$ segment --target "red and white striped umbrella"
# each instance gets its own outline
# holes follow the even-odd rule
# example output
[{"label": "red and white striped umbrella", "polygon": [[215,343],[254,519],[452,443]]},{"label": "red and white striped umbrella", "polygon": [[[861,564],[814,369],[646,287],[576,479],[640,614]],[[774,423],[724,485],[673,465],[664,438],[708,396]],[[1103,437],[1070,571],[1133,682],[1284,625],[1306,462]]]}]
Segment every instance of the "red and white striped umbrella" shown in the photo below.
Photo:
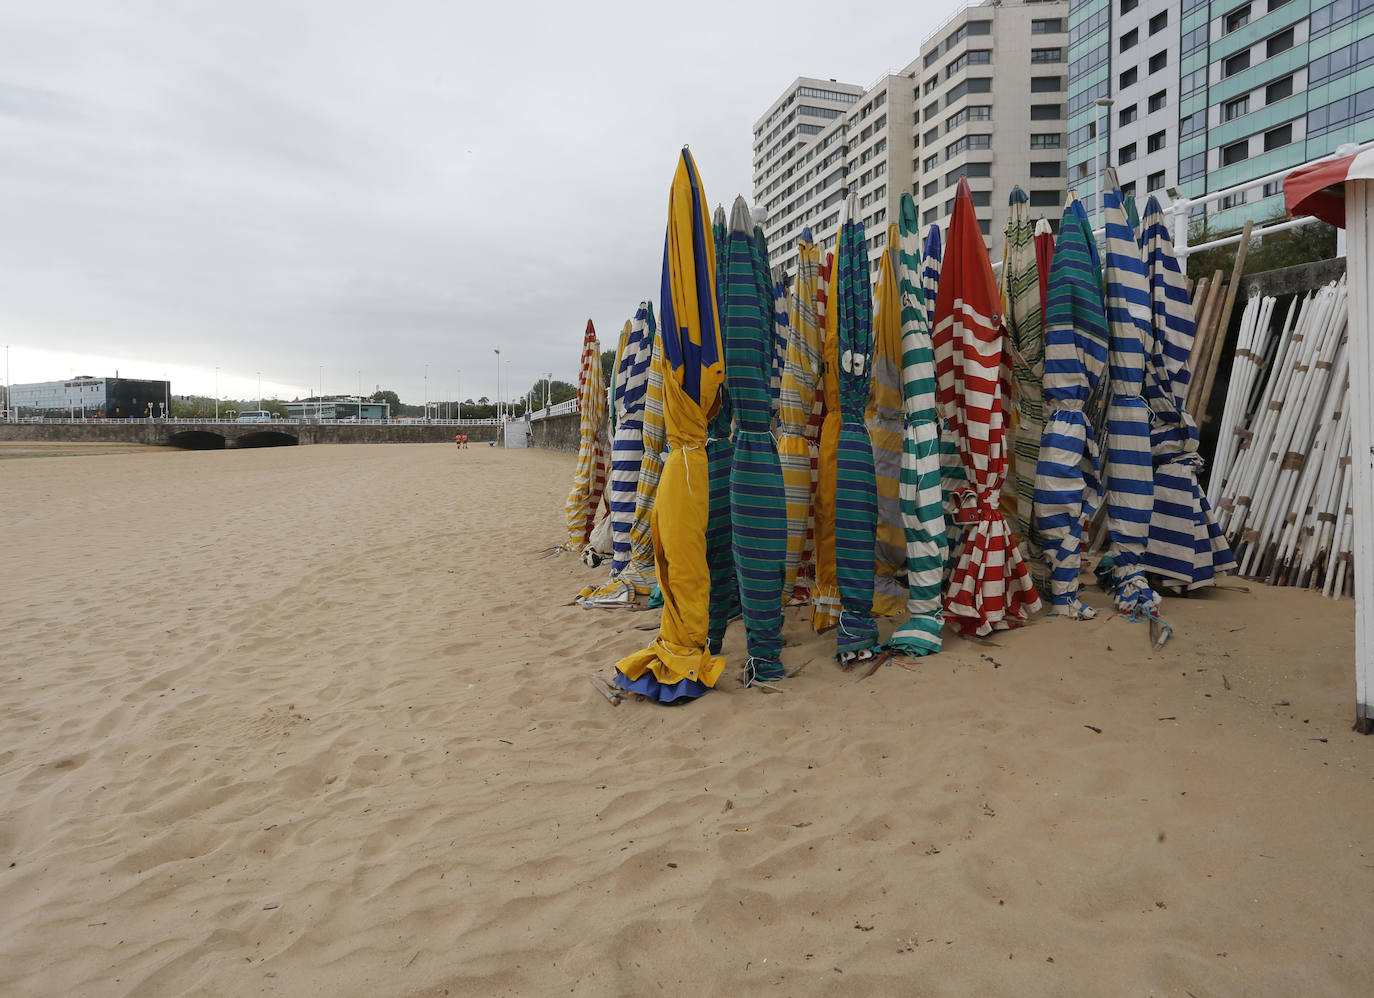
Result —
[{"label": "red and white striped umbrella", "polygon": [[1284,181],[1284,192],[1286,208],[1289,216],[1311,215],[1338,227],[1346,228],[1347,181],[1374,180],[1374,148],[1356,154],[1315,163],[1295,170]]}]

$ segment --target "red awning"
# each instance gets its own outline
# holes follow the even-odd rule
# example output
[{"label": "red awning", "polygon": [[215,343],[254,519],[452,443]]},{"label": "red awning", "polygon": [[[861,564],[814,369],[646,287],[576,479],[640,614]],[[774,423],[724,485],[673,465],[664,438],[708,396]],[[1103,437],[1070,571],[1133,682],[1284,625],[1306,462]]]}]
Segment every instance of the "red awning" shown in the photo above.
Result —
[{"label": "red awning", "polygon": [[1345,185],[1347,180],[1374,180],[1374,150],[1368,150],[1357,154],[1320,162],[1295,170],[1284,181],[1284,193],[1287,212],[1290,217],[1311,215],[1339,227],[1345,227]]}]

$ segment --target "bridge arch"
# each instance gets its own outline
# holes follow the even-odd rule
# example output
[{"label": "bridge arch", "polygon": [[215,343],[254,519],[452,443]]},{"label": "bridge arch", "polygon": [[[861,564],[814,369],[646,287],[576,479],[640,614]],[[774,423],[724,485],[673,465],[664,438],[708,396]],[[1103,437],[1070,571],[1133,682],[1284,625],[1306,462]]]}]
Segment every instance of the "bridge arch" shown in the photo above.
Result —
[{"label": "bridge arch", "polygon": [[171,435],[167,441],[168,445],[184,449],[197,450],[213,450],[224,449],[227,444],[226,438],[221,434],[205,430],[196,429],[178,432]]},{"label": "bridge arch", "polygon": [[287,446],[299,445],[299,440],[296,435],[278,430],[264,430],[244,433],[238,439],[237,446],[241,448],[249,448]]}]

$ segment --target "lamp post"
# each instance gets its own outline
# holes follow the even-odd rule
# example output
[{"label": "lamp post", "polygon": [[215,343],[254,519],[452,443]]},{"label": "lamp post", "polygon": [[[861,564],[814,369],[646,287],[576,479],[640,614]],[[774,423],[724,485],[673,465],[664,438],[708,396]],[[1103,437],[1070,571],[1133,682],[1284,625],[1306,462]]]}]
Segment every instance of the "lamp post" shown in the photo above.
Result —
[{"label": "lamp post", "polygon": [[428,421],[429,415],[429,406],[427,382],[428,382],[428,364],[425,365],[424,382],[424,410],[426,422]]},{"label": "lamp post", "polygon": [[[508,358],[506,361],[506,377],[505,379],[506,391],[509,395],[510,389],[510,366],[511,362]],[[512,405],[511,401],[506,403],[506,418],[509,418]]]},{"label": "lamp post", "polygon": [[219,418],[219,408],[218,379],[219,369],[218,365],[215,369],[215,418],[217,422]]},{"label": "lamp post", "polygon": [[461,421],[462,416],[461,411],[461,369],[459,369],[457,373],[458,377],[457,381],[456,398],[456,418]]},{"label": "lamp post", "polygon": [[[1109,122],[1109,111],[1114,102],[1112,98],[1099,98],[1094,101],[1095,106],[1103,109],[1103,115],[1094,131],[1094,152],[1095,188],[1096,192],[1094,218],[1094,229],[1095,231],[1102,218],[1102,185],[1103,169],[1100,156],[1100,147],[1103,128],[1101,122]],[[1110,142],[1107,153],[1110,155]],[[1097,237],[1094,230],[1094,243]]]},{"label": "lamp post", "polygon": [[501,352],[499,348],[495,348],[494,352],[497,358],[496,363],[496,411],[498,422],[500,418],[500,354]]}]

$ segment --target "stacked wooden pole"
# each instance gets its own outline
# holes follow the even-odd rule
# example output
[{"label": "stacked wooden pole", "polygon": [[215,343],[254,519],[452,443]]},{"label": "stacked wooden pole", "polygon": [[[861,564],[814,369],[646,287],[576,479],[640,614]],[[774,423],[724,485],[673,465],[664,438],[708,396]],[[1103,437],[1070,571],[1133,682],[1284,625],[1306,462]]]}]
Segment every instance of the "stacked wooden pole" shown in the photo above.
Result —
[{"label": "stacked wooden pole", "polygon": [[1329,596],[1341,596],[1352,589],[1353,522],[1348,505],[1350,498],[1349,358],[1347,348],[1348,293],[1343,279],[1293,302],[1279,331],[1273,328],[1276,300],[1257,296],[1248,301],[1243,312],[1236,362],[1226,399],[1209,495],[1219,509],[1219,521],[1239,561],[1241,574],[1275,584],[1319,588]]}]

